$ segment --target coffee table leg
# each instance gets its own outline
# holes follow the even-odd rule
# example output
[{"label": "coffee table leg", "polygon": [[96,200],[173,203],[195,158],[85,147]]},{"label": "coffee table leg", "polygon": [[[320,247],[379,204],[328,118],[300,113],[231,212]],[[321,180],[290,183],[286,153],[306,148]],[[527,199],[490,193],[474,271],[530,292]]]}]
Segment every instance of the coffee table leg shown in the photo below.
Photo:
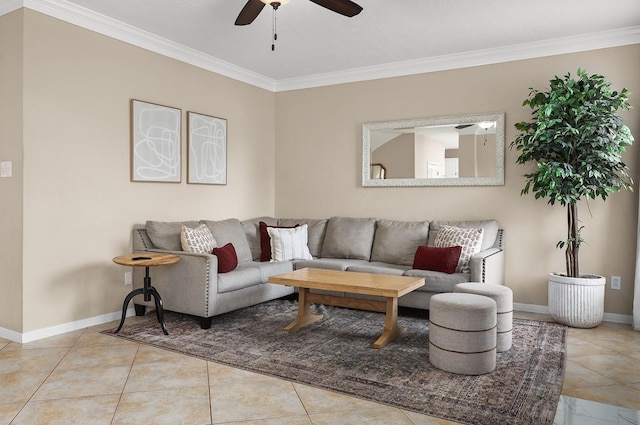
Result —
[{"label": "coffee table leg", "polygon": [[396,339],[396,338],[407,330],[403,327],[399,327],[397,322],[398,316],[397,311],[398,303],[398,299],[393,297],[388,297],[386,305],[386,317],[384,333],[374,342],[373,347],[377,349],[381,348],[388,343]]},{"label": "coffee table leg", "polygon": [[312,314],[310,308],[310,304],[307,300],[307,296],[309,293],[309,288],[299,288],[299,305],[298,314],[295,320],[288,325],[284,328],[284,332],[291,332],[321,319],[322,319],[323,315],[319,314]]}]

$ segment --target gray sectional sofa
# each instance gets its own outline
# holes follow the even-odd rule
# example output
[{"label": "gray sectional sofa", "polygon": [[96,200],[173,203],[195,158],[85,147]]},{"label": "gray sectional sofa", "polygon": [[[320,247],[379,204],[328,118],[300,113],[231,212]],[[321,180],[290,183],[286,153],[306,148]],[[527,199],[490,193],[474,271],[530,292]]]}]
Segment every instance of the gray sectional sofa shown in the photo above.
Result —
[{"label": "gray sectional sofa", "polygon": [[[202,328],[210,328],[213,316],[288,295],[294,293],[294,288],[267,283],[270,276],[306,267],[325,268],[359,272],[425,277],[425,286],[400,298],[398,305],[428,310],[430,297],[436,293],[451,292],[456,284],[467,281],[504,284],[504,264],[503,231],[495,220],[471,221],[432,221],[408,222],[370,218],[332,217],[328,219],[278,219],[270,217],[261,217],[243,221],[237,219],[176,222],[147,221],[145,228],[133,229],[133,252],[161,252],[179,255],[182,259],[174,265],[151,268],[152,283],[162,296],[165,309],[199,317]],[[433,246],[438,233],[444,225],[462,228],[484,229],[480,252],[470,257],[468,273],[450,273],[412,268],[414,257],[418,246]],[[260,221],[272,226],[292,227],[307,224],[308,246],[313,259],[276,262],[261,262]],[[180,234],[183,225],[196,228],[203,223],[210,229],[219,247],[229,243],[233,244],[238,258],[238,268],[227,273],[218,273],[218,260],[216,256],[182,251]],[[142,286],[144,269],[134,267],[134,289]],[[143,314],[145,306],[153,306],[137,296],[134,300],[137,314]]]}]

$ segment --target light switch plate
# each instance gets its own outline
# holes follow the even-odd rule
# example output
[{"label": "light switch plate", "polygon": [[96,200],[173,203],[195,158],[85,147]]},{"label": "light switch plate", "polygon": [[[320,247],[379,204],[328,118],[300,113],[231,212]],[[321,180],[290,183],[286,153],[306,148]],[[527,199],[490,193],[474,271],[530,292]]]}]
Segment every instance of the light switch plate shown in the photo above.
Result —
[{"label": "light switch plate", "polygon": [[5,162],[0,162],[0,177],[11,177],[12,175],[12,162],[10,161],[3,161]]}]

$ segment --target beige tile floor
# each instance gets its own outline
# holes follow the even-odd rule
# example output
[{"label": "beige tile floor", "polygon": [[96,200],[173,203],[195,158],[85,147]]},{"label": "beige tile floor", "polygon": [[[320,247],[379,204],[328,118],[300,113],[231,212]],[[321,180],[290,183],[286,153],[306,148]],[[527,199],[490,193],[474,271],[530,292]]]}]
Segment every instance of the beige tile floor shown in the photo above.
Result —
[{"label": "beige tile floor", "polygon": [[[0,425],[72,424],[241,424],[245,425],[364,424],[424,425],[454,423],[313,388],[126,341],[98,333],[117,324],[113,322],[25,344],[18,344],[0,338]],[[633,332],[629,325],[605,323],[597,328],[588,330],[569,329],[568,359],[562,399],[554,424],[586,424],[584,413],[589,409],[574,402],[584,399],[607,404],[592,403],[598,412],[612,410],[610,419],[599,419],[588,423],[633,424],[640,420],[640,332]],[[521,313],[519,317],[549,320],[543,316]],[[130,316],[128,323],[137,319]]]}]

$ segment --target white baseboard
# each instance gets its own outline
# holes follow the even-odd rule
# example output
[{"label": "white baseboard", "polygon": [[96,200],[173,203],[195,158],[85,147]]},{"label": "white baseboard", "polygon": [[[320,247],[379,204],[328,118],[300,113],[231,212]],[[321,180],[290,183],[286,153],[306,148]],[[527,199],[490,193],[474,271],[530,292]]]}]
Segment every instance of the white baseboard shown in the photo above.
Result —
[{"label": "white baseboard", "polygon": [[[21,333],[0,327],[0,337],[15,342],[22,343],[26,343],[89,327],[98,325],[120,319],[122,313],[118,311],[90,318],[68,323],[40,329],[24,333]],[[518,311],[549,315],[548,306],[518,303],[514,303],[514,310]],[[616,323],[632,324],[633,320],[631,315],[626,315],[610,313],[605,313],[603,319],[604,321]],[[129,308],[126,315],[127,317],[135,315],[135,309]]]},{"label": "white baseboard", "polygon": [[516,311],[549,315],[549,310],[547,306],[527,304],[517,303],[513,303],[513,309]]},{"label": "white baseboard", "polygon": [[[549,311],[548,306],[527,304],[518,303],[514,303],[514,310],[519,311],[532,313],[543,314],[549,315]],[[634,318],[630,315],[625,315],[605,312],[603,317],[603,321],[615,323],[632,324]]]},{"label": "white baseboard", "polygon": [[629,315],[616,314],[612,313],[604,313],[604,315],[603,320],[607,322],[630,324],[630,326],[633,322],[633,316]]},{"label": "white baseboard", "polygon": [[[0,337],[18,343],[26,343],[54,336],[88,327],[102,324],[121,319],[121,311],[118,311],[77,321],[49,327],[23,333],[16,332],[11,330],[0,327]],[[135,315],[135,308],[129,308],[126,315],[127,317]]]}]

